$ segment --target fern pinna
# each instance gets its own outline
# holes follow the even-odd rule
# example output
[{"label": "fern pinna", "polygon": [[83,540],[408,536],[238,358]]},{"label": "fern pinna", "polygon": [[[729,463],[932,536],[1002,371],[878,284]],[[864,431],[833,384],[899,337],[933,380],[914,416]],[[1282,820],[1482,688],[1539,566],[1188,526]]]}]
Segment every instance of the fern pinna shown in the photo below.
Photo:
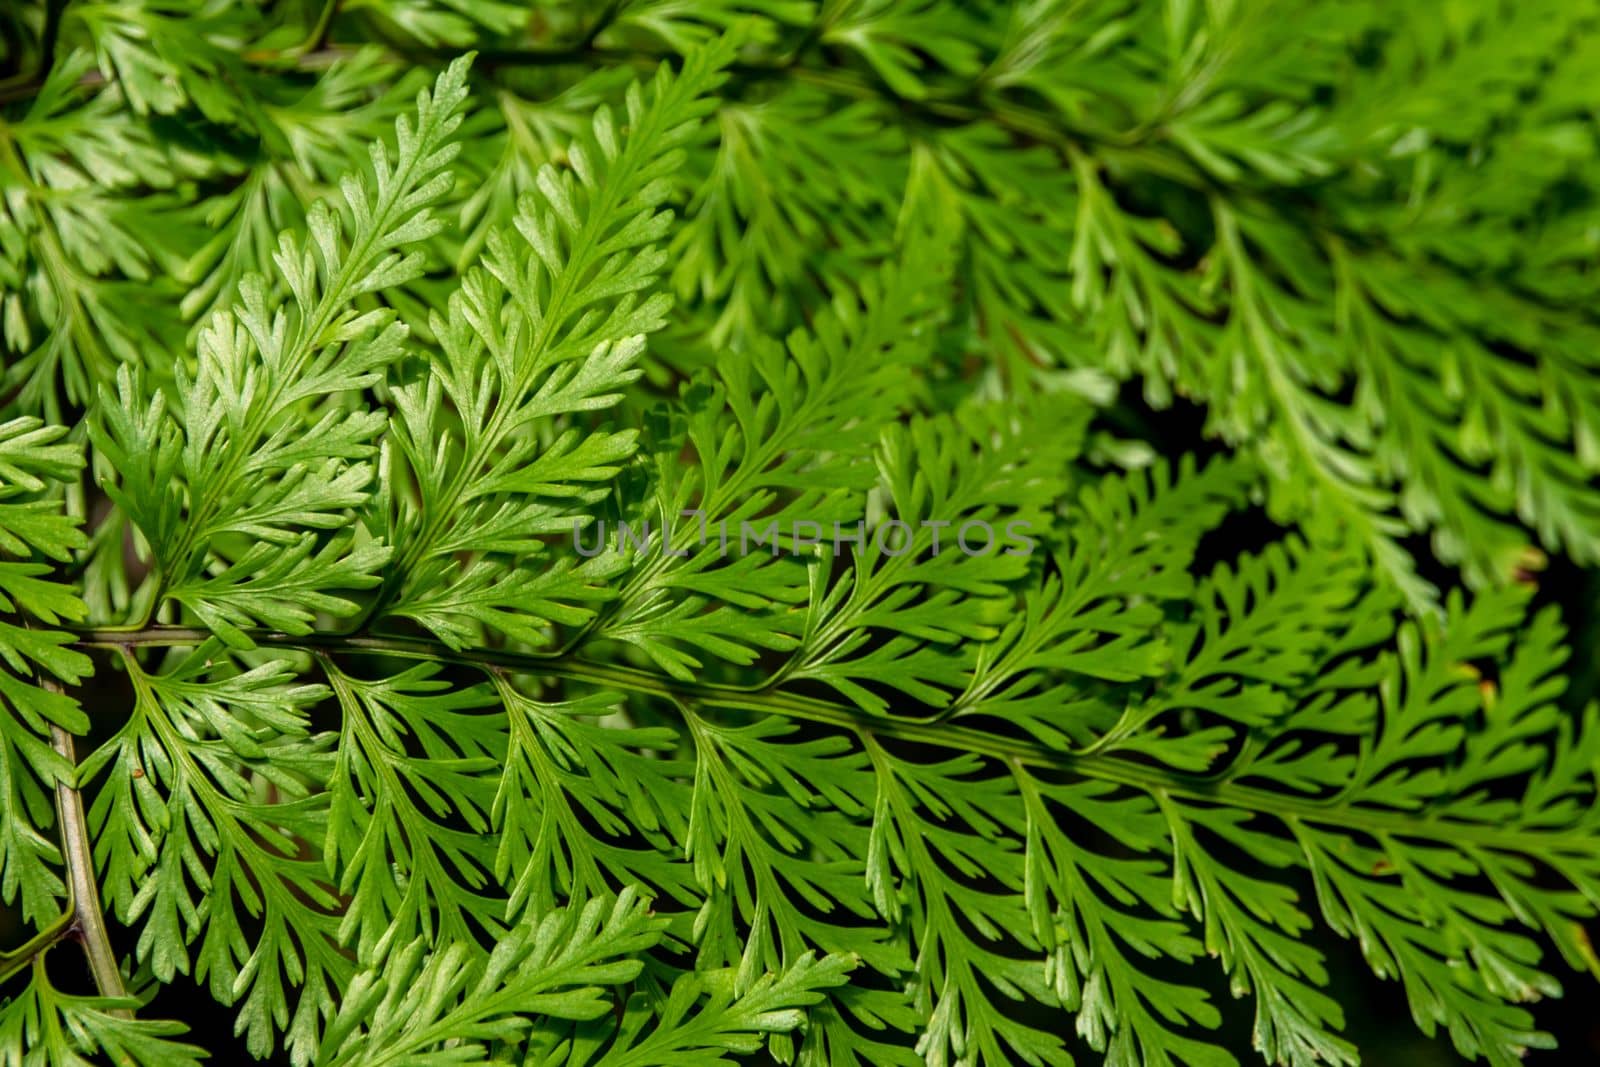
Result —
[{"label": "fern pinna", "polygon": [[[214,1026],[173,988],[228,1007],[240,1047],[297,1064],[1010,1064],[1387,1063],[1351,1002],[1356,960],[1440,1048],[1505,1066],[1553,1043],[1542,1014],[1571,970],[1600,972],[1586,932],[1600,904],[1600,736],[1559,610],[1533,581],[1547,551],[1572,574],[1600,550],[1591,182],[1596,168],[1593,4],[1458,2],[1443,13],[1375,5],[882,0],[536,3],[394,0],[316,5],[21,3],[0,82],[0,346],[7,354],[0,463],[0,894],[8,908],[0,1050],[5,1064],[196,1063]],[[1205,413],[1204,435],[1174,447],[1162,414],[1179,396]]]}]

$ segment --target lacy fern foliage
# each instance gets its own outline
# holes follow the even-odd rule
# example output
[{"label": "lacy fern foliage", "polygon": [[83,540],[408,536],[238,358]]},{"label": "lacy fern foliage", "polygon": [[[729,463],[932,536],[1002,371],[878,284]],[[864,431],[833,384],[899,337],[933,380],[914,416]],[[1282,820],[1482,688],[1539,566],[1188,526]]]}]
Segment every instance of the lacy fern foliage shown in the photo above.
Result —
[{"label": "lacy fern foliage", "polygon": [[207,1044],[305,1064],[878,1064],[1346,1065],[1362,1058],[1346,994],[1360,979],[1401,995],[1414,1025],[1467,1058],[1508,1066],[1553,1042],[1542,1013],[1574,971],[1600,973],[1587,933],[1600,907],[1600,730],[1561,610],[1533,579],[1544,561],[1575,574],[1600,554],[1600,334],[1593,312],[1596,16],[1593,4],[1452,2],[1445,13],[1360,3],[537,2],[95,3],[24,3],[0,54],[0,350],[0,895],[16,933],[0,958],[0,1058],[18,1064],[197,1063]]}]

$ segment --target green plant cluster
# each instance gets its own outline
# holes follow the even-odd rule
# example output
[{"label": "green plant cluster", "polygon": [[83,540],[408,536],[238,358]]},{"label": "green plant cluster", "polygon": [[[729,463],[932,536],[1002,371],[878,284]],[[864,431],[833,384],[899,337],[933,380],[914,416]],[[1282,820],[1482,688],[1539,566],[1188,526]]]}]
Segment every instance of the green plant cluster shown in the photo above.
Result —
[{"label": "green plant cluster", "polygon": [[[1548,1044],[1535,1005],[1600,969],[1586,932],[1600,909],[1600,723],[1568,690],[1572,638],[1535,586],[1541,566],[1600,563],[1600,79],[1600,4],[1590,0],[774,0],[11,0],[0,35],[0,895],[19,935],[0,956],[0,1064],[195,1063],[213,1001],[251,1054],[304,1064],[824,1064],[1355,1065],[1335,939],[1399,994],[1420,1031],[1503,1067]],[[1030,529],[1032,552],[950,550],[967,524]],[[776,543],[729,553],[707,529],[776,529]],[[164,1021],[172,985],[207,1007]],[[865,530],[859,541],[799,536],[808,525]],[[1192,409],[1203,433],[1172,443]]]}]

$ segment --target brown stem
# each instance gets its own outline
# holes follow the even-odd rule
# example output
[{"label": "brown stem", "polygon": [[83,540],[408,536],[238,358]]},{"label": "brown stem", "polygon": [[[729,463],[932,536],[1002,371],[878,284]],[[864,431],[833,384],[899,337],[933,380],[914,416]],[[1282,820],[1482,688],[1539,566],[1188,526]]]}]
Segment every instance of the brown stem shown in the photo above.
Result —
[{"label": "brown stem", "polygon": [[[56,785],[56,802],[63,860],[66,872],[71,923],[63,933],[74,935],[83,946],[98,992],[105,997],[124,997],[128,995],[103,916],[81,795],[75,784],[60,780]],[[52,747],[75,769],[76,759],[72,735],[58,726],[51,724]],[[59,684],[47,679],[42,684],[51,692],[60,692]],[[130,1018],[132,1013],[124,1009],[115,1009],[110,1013]]]},{"label": "brown stem", "polygon": [[[311,652],[382,654],[450,662],[482,669],[540,675],[706,707],[759,712],[806,720],[857,733],[979,754],[1011,767],[1025,767],[1107,781],[1149,793],[1250,810],[1276,817],[1383,833],[1456,841],[1510,851],[1585,847],[1593,843],[1583,827],[1552,828],[1458,820],[1430,812],[1378,808],[1248,786],[1227,779],[1186,773],[1115,754],[1056,749],[1034,740],[998,735],[980,728],[933,720],[865,716],[854,708],[768,686],[754,689],[679,679],[631,667],[594,662],[558,652],[543,654],[498,650],[454,649],[432,639],[313,632],[299,635],[252,629],[246,632],[258,645]],[[76,629],[77,647],[125,650],[202,644],[216,638],[205,629],[161,625],[135,628],[104,627]]]}]

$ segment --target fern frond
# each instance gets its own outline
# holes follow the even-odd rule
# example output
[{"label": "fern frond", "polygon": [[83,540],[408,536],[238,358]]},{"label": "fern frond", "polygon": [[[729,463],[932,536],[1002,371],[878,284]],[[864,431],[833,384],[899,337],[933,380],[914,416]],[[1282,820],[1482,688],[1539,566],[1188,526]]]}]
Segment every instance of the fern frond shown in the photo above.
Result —
[{"label": "fern frond", "polygon": [[98,1054],[112,1061],[140,1067],[196,1067],[204,1061],[205,1052],[201,1047],[175,1040],[187,1030],[180,1022],[132,1018],[127,1012],[139,1006],[137,999],[79,995],[52,986],[40,955],[33,966],[30,981],[21,994],[0,1007],[0,1043],[5,1049],[5,1063],[22,1067],[90,1062],[83,1057]]},{"label": "fern frond", "polygon": [[[538,644],[546,622],[581,623],[589,617],[602,580],[617,572],[611,559],[572,568],[557,562],[535,577],[517,564],[538,555],[540,535],[571,532],[583,516],[559,500],[593,503],[598,494],[585,486],[612,476],[633,451],[635,434],[625,431],[584,437],[560,419],[616,404],[622,388],[637,377],[643,335],[662,327],[668,298],[652,290],[666,260],[656,243],[664,236],[672,215],[658,208],[670,189],[668,177],[731,56],[726,44],[696,52],[680,74],[661,68],[648,95],[635,85],[628,98],[625,138],[608,108],[598,111],[591,132],[568,148],[569,174],[547,165],[536,180],[543,198],[523,197],[515,223],[519,239],[502,232],[491,236],[486,271],[470,275],[450,306],[450,320],[433,323],[445,354],[425,383],[400,386],[394,459],[405,463],[389,477],[414,481],[416,500],[394,500],[381,532],[399,551],[376,611],[415,619],[452,643],[465,644],[481,629],[497,630],[524,643]],[[434,435],[446,401],[461,421],[444,443]]]}]

